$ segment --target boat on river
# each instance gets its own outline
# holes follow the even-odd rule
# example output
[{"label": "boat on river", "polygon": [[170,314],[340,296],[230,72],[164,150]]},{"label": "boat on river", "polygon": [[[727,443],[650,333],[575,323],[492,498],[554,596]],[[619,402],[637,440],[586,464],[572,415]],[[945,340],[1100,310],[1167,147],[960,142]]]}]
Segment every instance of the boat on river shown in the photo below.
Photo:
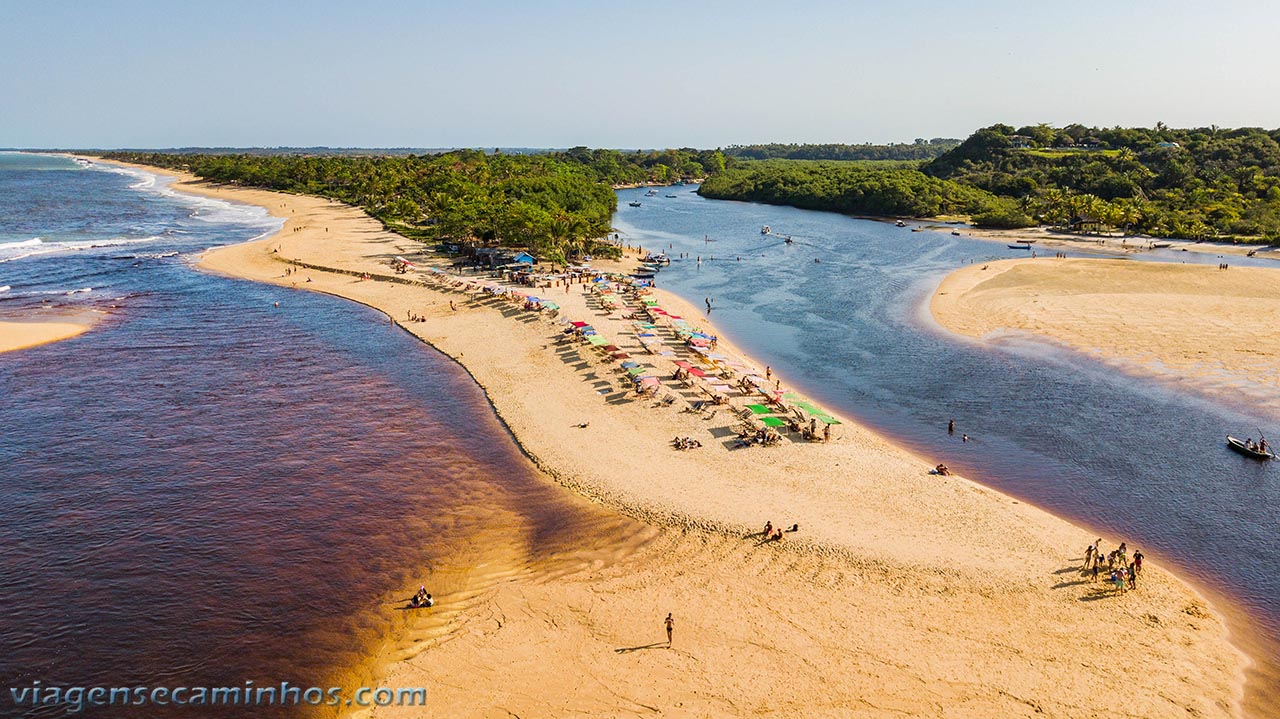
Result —
[{"label": "boat on river", "polygon": [[1248,457],[1264,461],[1274,459],[1276,455],[1268,449],[1264,450],[1258,445],[1249,446],[1246,442],[1230,435],[1226,438],[1229,447],[1235,451]]},{"label": "boat on river", "polygon": [[905,227],[906,227],[906,223],[902,220],[900,219],[895,222],[895,226],[900,228]]},{"label": "boat on river", "polygon": [[631,201],[627,204],[632,207],[639,207],[641,206],[641,202],[637,201]]},{"label": "boat on river", "polygon": [[1008,244],[1007,247],[1011,249],[1029,250],[1031,249],[1031,245],[1027,243],[1022,243],[1018,244]]},{"label": "boat on river", "polygon": [[769,235],[772,231],[770,226],[766,225],[762,227],[761,232],[762,235]]}]

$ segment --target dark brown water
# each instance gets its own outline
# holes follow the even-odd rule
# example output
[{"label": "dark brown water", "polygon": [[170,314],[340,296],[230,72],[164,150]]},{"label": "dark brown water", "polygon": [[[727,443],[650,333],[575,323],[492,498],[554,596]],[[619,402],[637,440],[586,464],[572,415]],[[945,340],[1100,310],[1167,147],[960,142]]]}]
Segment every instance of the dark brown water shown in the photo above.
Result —
[{"label": "dark brown water", "polygon": [[[600,518],[539,477],[494,417],[477,387],[459,368],[364,308],[331,298],[219,279],[176,267],[188,275],[181,288],[135,299],[110,326],[69,342],[0,356],[4,523],[0,524],[0,606],[4,607],[0,686],[146,686],[278,684],[356,687],[368,650],[410,621],[392,602],[425,581],[447,609],[452,592],[461,599],[483,579],[474,568],[489,562],[488,572],[512,571],[534,563]],[[261,711],[135,710],[90,710],[90,716],[259,716]],[[16,715],[60,716],[53,708]],[[15,716],[9,695],[0,714]]]}]

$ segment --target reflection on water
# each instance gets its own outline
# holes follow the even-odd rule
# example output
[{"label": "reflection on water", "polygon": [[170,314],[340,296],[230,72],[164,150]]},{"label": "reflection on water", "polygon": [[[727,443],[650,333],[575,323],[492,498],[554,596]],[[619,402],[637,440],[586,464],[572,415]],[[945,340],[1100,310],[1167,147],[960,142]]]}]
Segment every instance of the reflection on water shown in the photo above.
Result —
[{"label": "reflection on water", "polygon": [[[625,202],[641,191],[623,190],[615,223],[630,244],[688,254],[659,275],[659,285],[699,305],[713,297],[713,318],[746,352],[784,372],[786,380],[899,440],[930,461],[942,461],[990,485],[1121,538],[1211,588],[1234,597],[1260,626],[1263,679],[1250,688],[1274,693],[1280,650],[1280,513],[1280,465],[1264,466],[1226,450],[1227,432],[1250,434],[1280,421],[1280,398],[1262,388],[1227,400],[1186,384],[1130,377],[1114,368],[1027,336],[1009,336],[993,343],[956,338],[929,320],[926,302],[942,276],[968,262],[1018,256],[1001,245],[938,232],[919,232],[833,214],[746,203],[703,200],[690,192],[632,209]],[[1166,252],[1151,255],[1174,261],[1218,263],[1214,256]],[[944,433],[949,418],[957,420],[957,438]],[[1231,259],[1232,264],[1266,264],[1264,260]],[[760,235],[762,225],[771,225],[775,235]],[[959,442],[962,432],[975,441]]]}]

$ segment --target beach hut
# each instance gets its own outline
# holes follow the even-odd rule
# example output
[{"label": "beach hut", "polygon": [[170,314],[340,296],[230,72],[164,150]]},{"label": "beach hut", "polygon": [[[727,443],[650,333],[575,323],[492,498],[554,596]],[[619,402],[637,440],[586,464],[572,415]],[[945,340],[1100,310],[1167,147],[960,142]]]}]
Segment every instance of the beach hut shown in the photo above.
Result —
[{"label": "beach hut", "polygon": [[512,259],[512,263],[531,265],[536,264],[537,262],[536,258],[527,252],[521,251],[516,254]]}]

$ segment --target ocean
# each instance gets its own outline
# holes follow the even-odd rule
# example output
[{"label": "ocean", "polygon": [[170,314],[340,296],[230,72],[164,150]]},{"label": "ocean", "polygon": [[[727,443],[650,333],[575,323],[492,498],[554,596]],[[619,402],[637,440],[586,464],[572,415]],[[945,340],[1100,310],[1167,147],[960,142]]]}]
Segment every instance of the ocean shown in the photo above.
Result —
[{"label": "ocean", "polygon": [[[78,165],[63,157],[0,154],[0,287],[0,317],[54,316],[67,312],[105,312],[106,320],[75,339],[0,355],[0,508],[0,607],[0,716],[67,716],[65,706],[17,707],[11,702],[10,687],[150,687],[339,686],[348,691],[368,684],[374,650],[423,629],[403,606],[411,591],[424,582],[438,599],[442,623],[489,581],[514,567],[531,568],[587,531],[602,541],[631,526],[546,482],[509,437],[472,380],[461,368],[366,307],[324,295],[223,278],[194,269],[191,261],[205,248],[252,239],[281,226],[262,209],[176,194],[152,174]],[[182,717],[332,716],[335,709],[185,708]],[[83,716],[175,716],[176,709],[155,706],[88,710]]]}]

